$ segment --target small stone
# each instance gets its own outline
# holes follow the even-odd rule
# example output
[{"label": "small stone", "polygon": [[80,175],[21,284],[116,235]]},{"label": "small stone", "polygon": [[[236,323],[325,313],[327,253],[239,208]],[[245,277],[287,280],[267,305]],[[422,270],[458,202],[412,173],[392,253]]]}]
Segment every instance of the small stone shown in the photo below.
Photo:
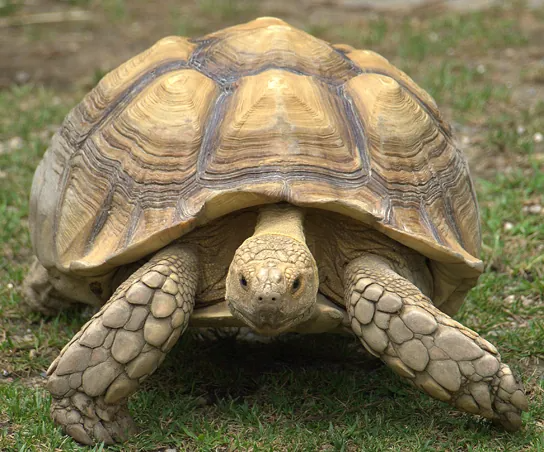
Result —
[{"label": "small stone", "polygon": [[111,353],[116,360],[121,363],[127,363],[136,357],[141,351],[145,343],[141,330],[133,332],[122,330],[117,333],[111,349]]},{"label": "small stone", "polygon": [[362,326],[362,334],[365,341],[372,349],[375,353],[381,353],[385,350],[387,346],[389,341],[386,333],[373,324]]},{"label": "small stone", "polygon": [[167,278],[161,289],[164,292],[168,294],[175,295],[178,293],[178,286],[171,278]]},{"label": "small stone", "polygon": [[176,328],[182,325],[185,321],[185,314],[183,310],[178,308],[174,313],[171,318],[171,324],[172,328]]},{"label": "small stone", "polygon": [[118,402],[122,399],[128,397],[138,389],[139,385],[137,380],[128,378],[125,374],[120,374],[117,378],[110,386],[107,391],[105,396],[104,401],[109,404],[114,404]]},{"label": "small stone", "polygon": [[421,388],[430,395],[438,400],[447,401],[451,400],[451,395],[435,381],[433,379],[428,373],[424,372],[417,375],[415,382],[417,386]]},{"label": "small stone", "polygon": [[484,377],[488,377],[494,375],[499,369],[499,361],[493,356],[489,354],[485,354],[485,355],[478,359],[473,361],[474,369],[480,376]]},{"label": "small stone", "polygon": [[457,407],[467,412],[474,414],[478,414],[479,410],[479,407],[471,396],[467,394],[465,394],[458,398],[455,404]]},{"label": "small stone", "polygon": [[87,445],[93,445],[93,441],[85,431],[85,430],[81,424],[77,423],[78,424],[72,424],[65,427],[66,433],[80,443]]},{"label": "small stone", "polygon": [[82,377],[82,372],[78,372],[73,374],[69,376],[69,382],[70,388],[75,389],[79,388],[80,385],[81,387]]},{"label": "small stone", "polygon": [[76,372],[84,371],[88,366],[88,362],[91,356],[92,349],[75,344],[73,344],[61,358],[55,373],[59,376]]},{"label": "small stone", "polygon": [[509,221],[505,221],[503,225],[503,229],[505,232],[509,232],[510,231],[514,228],[514,224],[513,223]]},{"label": "small stone", "polygon": [[409,368],[397,357],[393,357],[385,355],[382,358],[385,363],[391,368],[399,375],[403,377],[411,378],[415,378],[415,375],[410,368]]},{"label": "small stone", "polygon": [[542,211],[542,206],[539,204],[533,204],[528,206],[527,207],[527,212],[530,214],[536,215],[541,213]]},{"label": "small stone", "polygon": [[127,322],[130,317],[131,313],[131,308],[130,304],[126,302],[122,299],[113,301],[111,305],[107,308],[103,314],[102,318],[102,322],[104,326],[111,328],[120,328]]},{"label": "small stone", "polygon": [[437,329],[438,325],[436,321],[432,315],[423,309],[415,306],[407,306],[401,317],[404,323],[412,332],[427,335],[433,333]]},{"label": "small stone", "polygon": [[131,379],[135,379],[140,378],[145,376],[146,377],[156,370],[159,364],[161,358],[163,354],[160,350],[154,349],[146,353],[141,354],[127,365],[126,370],[127,374]]},{"label": "small stone", "polygon": [[112,359],[87,369],[83,374],[82,388],[86,394],[92,397],[98,396],[104,394],[106,390],[111,383],[123,370],[123,366]]},{"label": "small stone", "polygon": [[383,330],[385,330],[389,327],[390,315],[379,311],[375,313],[374,318],[374,322],[377,326]]},{"label": "small stone", "polygon": [[161,291],[156,291],[155,295],[154,295],[151,307],[151,311],[153,315],[158,318],[162,318],[170,316],[177,307],[177,304],[173,295],[168,294]]},{"label": "small stone", "polygon": [[159,273],[155,271],[152,271],[145,274],[141,277],[141,281],[146,285],[151,288],[154,289],[162,287],[162,286],[166,279],[166,277],[160,273]]},{"label": "small stone", "polygon": [[533,135],[533,141],[536,143],[540,143],[544,141],[544,135],[542,133],[538,132]]},{"label": "small stone", "polygon": [[363,293],[367,286],[368,286],[373,283],[373,280],[372,280],[368,278],[360,278],[355,285],[355,290],[360,293]]},{"label": "small stone", "polygon": [[125,324],[124,329],[130,331],[136,331],[142,329],[145,321],[149,313],[148,308],[141,306],[136,306],[133,310],[129,321]]},{"label": "small stone", "polygon": [[398,344],[402,344],[404,342],[413,338],[413,332],[407,328],[399,317],[395,317],[391,319],[388,331],[388,335],[391,337],[392,341]]},{"label": "small stone", "polygon": [[163,345],[161,349],[163,352],[167,352],[171,350],[171,349],[175,344],[179,338],[182,331],[182,329],[180,328],[176,328],[178,329],[175,329],[167,340]]},{"label": "small stone", "polygon": [[364,290],[363,296],[368,300],[373,301],[375,302],[379,300],[383,292],[383,288],[379,285],[374,283],[375,284],[372,284]]},{"label": "small stone", "polygon": [[395,294],[390,292],[386,292],[381,298],[377,306],[379,310],[390,313],[395,313],[402,308],[402,300],[399,296]]},{"label": "small stone", "polygon": [[132,304],[143,305],[147,304],[151,298],[154,292],[155,291],[144,284],[139,282],[132,285],[128,291],[125,296],[128,301]]},{"label": "small stone", "polygon": [[450,391],[455,392],[459,390],[461,383],[461,374],[459,368],[455,362],[450,360],[445,361],[432,361],[430,362],[427,370],[434,380],[438,382],[443,387]]},{"label": "small stone", "polygon": [[8,140],[8,146],[10,150],[18,150],[23,148],[24,144],[24,142],[22,138],[18,136],[15,136]]},{"label": "small stone", "polygon": [[91,348],[95,348],[102,345],[107,335],[110,330],[103,325],[101,321],[93,321],[92,323],[81,336],[80,341],[81,344]]},{"label": "small stone", "polygon": [[355,306],[354,310],[354,314],[357,319],[361,324],[365,325],[371,322],[374,314],[374,304],[370,302],[363,298],[362,297]]},{"label": "small stone", "polygon": [[441,325],[435,338],[435,344],[447,353],[454,361],[463,361],[472,360],[478,358],[484,354],[483,350],[475,344],[475,342],[456,329],[449,327],[445,327]]},{"label": "small stone", "polygon": [[46,386],[49,391],[53,395],[57,397],[61,397],[65,396],[68,391],[70,390],[69,377],[63,376],[61,377],[57,375],[52,375],[48,380]]},{"label": "small stone", "polygon": [[411,368],[417,371],[423,371],[427,365],[429,361],[429,356],[428,352],[426,348],[420,340],[416,339],[413,339],[409,341],[402,344],[398,347],[398,353],[403,362]]}]

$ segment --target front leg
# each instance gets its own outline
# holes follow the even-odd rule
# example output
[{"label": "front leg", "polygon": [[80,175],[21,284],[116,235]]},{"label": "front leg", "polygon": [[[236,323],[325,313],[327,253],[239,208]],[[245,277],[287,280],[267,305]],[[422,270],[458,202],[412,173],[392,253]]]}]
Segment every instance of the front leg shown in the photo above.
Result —
[{"label": "front leg", "polygon": [[102,441],[108,444],[125,439],[135,427],[127,409],[127,398],[138,389],[141,382],[156,370],[186,327],[193,308],[198,278],[197,255],[188,245],[173,244],[162,250],[124,282],[96,315],[82,327],[49,368],[47,387],[53,396],[51,407],[52,417],[68,434],[81,443],[90,445]]},{"label": "front leg", "polygon": [[461,410],[499,421],[508,431],[515,431],[521,427],[521,411],[527,410],[527,402],[522,385],[515,380],[509,367],[503,363],[495,347],[476,333],[455,321],[435,307],[427,297],[414,285],[395,272],[386,259],[368,254],[353,261],[347,266],[345,276],[346,304],[352,328],[367,350],[381,359],[398,374],[408,379],[419,388],[433,397],[447,402]]}]

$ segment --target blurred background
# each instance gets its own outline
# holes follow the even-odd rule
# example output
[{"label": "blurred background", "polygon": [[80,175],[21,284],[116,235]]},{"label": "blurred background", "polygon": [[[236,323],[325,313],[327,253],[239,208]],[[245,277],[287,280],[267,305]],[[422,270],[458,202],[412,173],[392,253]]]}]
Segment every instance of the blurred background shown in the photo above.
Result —
[{"label": "blurred background", "polygon": [[65,115],[106,73],[166,35],[198,36],[261,16],[276,16],[324,40],[375,50],[403,70],[435,98],[444,117],[451,122],[460,148],[468,157],[481,209],[483,240],[482,258],[487,268],[456,318],[498,345],[503,357],[524,380],[532,409],[524,416],[525,431],[511,436],[420,394],[375,361],[361,365],[353,344],[322,343],[317,345],[263,348],[228,344],[222,348],[180,344],[179,354],[168,360],[131,401],[131,409],[144,431],[121,450],[157,450],[174,445],[182,450],[366,450],[423,450],[544,451],[544,308],[544,10],[544,0],[509,1],[489,0],[194,0],[0,0],[0,450],[80,450],[53,425],[48,415],[48,395],[43,391],[44,371],[65,344],[87,319],[89,312],[64,312],[52,319],[23,311],[21,285],[32,255],[28,231],[28,199],[33,172]]},{"label": "blurred background", "polygon": [[[93,87],[104,74],[167,35],[199,36],[217,29],[265,15],[277,16],[325,40],[348,43],[356,47],[372,49],[382,54],[406,72],[434,96],[447,117],[458,125],[458,135],[476,171],[497,170],[496,162],[481,161],[480,132],[491,114],[496,115],[515,106],[528,112],[544,100],[544,1],[441,0],[200,0],[192,1],[170,0],[151,1],[121,0],[0,0],[0,89],[29,84],[46,86],[60,93],[83,93]],[[507,124],[519,130],[525,127],[521,118],[518,124]]]}]

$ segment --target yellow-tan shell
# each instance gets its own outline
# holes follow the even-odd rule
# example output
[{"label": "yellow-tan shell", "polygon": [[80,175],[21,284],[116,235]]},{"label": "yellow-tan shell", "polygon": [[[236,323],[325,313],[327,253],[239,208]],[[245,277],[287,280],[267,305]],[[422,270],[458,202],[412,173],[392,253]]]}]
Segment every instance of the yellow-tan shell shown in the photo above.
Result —
[{"label": "yellow-tan shell", "polygon": [[449,311],[455,310],[481,271],[479,218],[476,199],[466,163],[431,97],[408,77],[375,52],[328,44],[275,18],[262,18],[196,39],[167,37],[107,75],[66,118],[35,174],[31,198],[30,224],[35,252],[44,266],[85,275],[102,273],[145,256],[198,226],[229,212],[264,203],[282,201],[339,212],[357,219],[429,257],[435,277],[441,280],[442,301],[450,303]]}]

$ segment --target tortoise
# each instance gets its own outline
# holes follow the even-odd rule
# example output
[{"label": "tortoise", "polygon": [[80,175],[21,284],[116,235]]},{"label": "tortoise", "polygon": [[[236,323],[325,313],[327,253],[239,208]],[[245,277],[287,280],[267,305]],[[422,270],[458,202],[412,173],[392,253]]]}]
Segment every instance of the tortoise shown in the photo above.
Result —
[{"label": "tortoise", "polygon": [[396,373],[431,396],[462,410],[491,419],[512,431],[519,429],[527,401],[523,389],[492,344],[452,318],[484,268],[479,256],[481,241],[478,205],[466,161],[433,99],[404,73],[375,52],[324,42],[278,19],[265,17],[194,39],[167,37],[106,75],[67,116],[36,171],[31,191],[30,228],[36,259],[25,282],[27,303],[49,313],[76,302],[101,308],[67,344],[49,368],[47,387],[52,395],[51,417],[72,437],[83,444],[122,442],[134,427],[127,409],[127,399],[160,364],[188,326],[217,328],[248,327],[258,334],[349,332]]}]

